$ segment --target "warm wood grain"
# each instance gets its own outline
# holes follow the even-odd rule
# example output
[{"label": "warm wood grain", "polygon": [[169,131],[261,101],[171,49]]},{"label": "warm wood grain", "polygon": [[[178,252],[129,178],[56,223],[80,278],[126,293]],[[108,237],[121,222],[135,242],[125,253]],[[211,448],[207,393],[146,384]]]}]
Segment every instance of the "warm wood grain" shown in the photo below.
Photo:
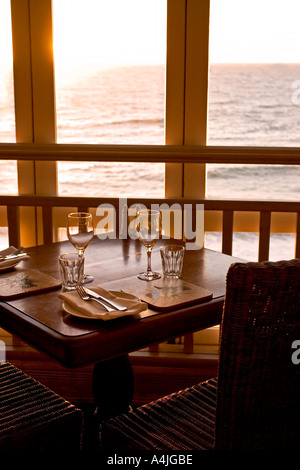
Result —
[{"label": "warm wood grain", "polygon": [[[187,250],[185,255],[182,279],[211,291],[214,298],[206,302],[172,310],[164,314],[148,308],[139,318],[129,317],[108,322],[86,321],[72,317],[63,312],[58,294],[60,290],[24,297],[6,302],[0,302],[0,326],[17,335],[37,348],[45,352],[67,366],[74,366],[86,364],[124,354],[172,337],[198,330],[219,323],[221,319],[226,275],[229,266],[235,259],[229,256],[205,249],[191,251]],[[94,276],[94,285],[100,285],[106,288],[113,286],[122,289],[126,279],[141,272],[146,267],[146,251],[140,242],[131,240],[99,240],[95,238],[86,250],[85,272]],[[55,278],[59,278],[58,255],[70,251],[73,246],[68,242],[39,246],[26,250],[32,258],[26,262],[29,269],[37,269]],[[153,269],[161,270],[159,247],[159,242],[153,252]]]}]

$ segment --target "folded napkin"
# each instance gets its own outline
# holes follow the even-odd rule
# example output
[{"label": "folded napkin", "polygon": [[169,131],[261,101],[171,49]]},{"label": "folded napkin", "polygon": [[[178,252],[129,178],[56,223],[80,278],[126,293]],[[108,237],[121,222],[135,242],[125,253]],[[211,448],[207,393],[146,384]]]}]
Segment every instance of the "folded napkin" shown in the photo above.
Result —
[{"label": "folded napkin", "polygon": [[[17,254],[18,253],[22,254],[24,251],[24,249],[22,248],[23,251],[21,251],[18,249],[12,246],[9,247],[5,249],[0,251],[0,256],[4,256]],[[23,254],[27,256],[25,257],[30,257],[25,253]]]},{"label": "folded napkin", "polygon": [[[31,258],[26,254],[24,253],[21,258],[16,258],[0,259],[0,271],[10,268],[14,267],[22,261]],[[15,248],[16,247],[11,246],[10,247],[1,251],[0,252],[0,256],[4,257],[8,255],[13,255],[19,251]]]},{"label": "folded napkin", "polygon": [[119,311],[117,310],[109,312],[101,305],[97,302],[91,300],[89,301],[82,300],[76,290],[58,294],[58,297],[63,300],[66,308],[71,307],[71,311],[77,316],[99,319],[110,319],[122,317],[139,313],[147,309],[148,308],[147,304],[132,296],[123,292],[113,293],[104,289],[99,286],[95,286],[88,288],[105,297],[109,300],[115,300],[119,303],[127,307],[127,311]]},{"label": "folded napkin", "polygon": [[15,247],[11,246],[5,249],[0,251],[0,255],[4,256],[8,255],[13,254],[15,253],[17,249]]}]

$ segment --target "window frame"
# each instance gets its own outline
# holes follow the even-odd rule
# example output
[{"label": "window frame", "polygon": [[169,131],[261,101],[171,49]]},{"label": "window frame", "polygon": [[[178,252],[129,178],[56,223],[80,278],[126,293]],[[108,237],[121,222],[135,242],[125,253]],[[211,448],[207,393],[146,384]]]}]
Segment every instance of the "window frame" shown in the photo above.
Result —
[{"label": "window frame", "polygon": [[[165,147],[178,146],[178,161],[165,159],[165,197],[205,198],[206,188],[206,163],[237,163],[240,156],[251,162],[263,163],[265,155],[269,152],[269,163],[276,163],[276,149],[262,149],[217,147],[213,148],[207,145],[208,83],[209,61],[209,0],[167,0],[167,41],[166,74]],[[41,144],[51,145],[51,152],[58,155],[61,151],[61,144],[56,144],[55,89],[54,80],[52,17],[52,0],[11,0],[14,71],[16,129],[16,145],[27,144],[37,147]],[[18,184],[19,194],[57,195],[57,162],[42,155],[31,159],[18,160]],[[27,246],[42,242],[40,235],[38,209],[21,208],[20,215],[23,231],[21,243]],[[128,155],[145,151],[143,155],[143,161],[155,162],[154,154],[158,155],[156,161],[163,161],[161,146],[147,146],[127,146],[118,146],[117,156],[128,162]],[[96,145],[94,149],[112,161],[116,154],[114,145]],[[287,165],[292,150],[282,148],[278,149],[281,156],[287,154]],[[79,146],[68,144],[68,151],[76,153]],[[195,160],[190,158],[191,148],[195,150]],[[299,149],[295,149],[298,161]]]},{"label": "window frame", "polygon": [[[167,33],[165,141],[166,145],[206,145],[208,53],[209,0],[167,0]],[[53,44],[52,19],[52,0],[11,0],[13,45],[16,127],[16,143],[56,143],[55,95],[53,51]],[[203,197],[205,193],[205,164],[167,163],[165,171],[165,197]],[[33,160],[18,162],[18,188],[20,194],[57,194],[57,166],[55,162]],[[172,79],[176,74],[177,80]],[[200,21],[201,28],[197,27]]]}]

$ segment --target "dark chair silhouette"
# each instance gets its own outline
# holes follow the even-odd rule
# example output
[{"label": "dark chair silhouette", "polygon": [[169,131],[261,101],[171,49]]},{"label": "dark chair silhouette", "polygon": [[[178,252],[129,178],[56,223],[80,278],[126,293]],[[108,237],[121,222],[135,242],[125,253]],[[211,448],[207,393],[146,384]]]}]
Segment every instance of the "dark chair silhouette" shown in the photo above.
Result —
[{"label": "dark chair silhouette", "polygon": [[300,364],[293,360],[293,353],[297,358],[297,350],[293,349],[294,340],[300,340],[300,260],[257,263],[235,263],[229,269],[226,282],[226,292],[221,330],[219,369],[218,377],[150,403],[108,421],[103,427],[103,449],[126,450],[140,449],[157,450],[197,450],[210,449],[221,450],[298,449],[300,444],[299,426],[300,418]]},{"label": "dark chair silhouette", "polygon": [[13,452],[23,451],[50,452],[80,451],[83,420],[82,412],[74,406],[52,391],[8,362],[1,362],[0,367],[0,452],[8,451]]}]

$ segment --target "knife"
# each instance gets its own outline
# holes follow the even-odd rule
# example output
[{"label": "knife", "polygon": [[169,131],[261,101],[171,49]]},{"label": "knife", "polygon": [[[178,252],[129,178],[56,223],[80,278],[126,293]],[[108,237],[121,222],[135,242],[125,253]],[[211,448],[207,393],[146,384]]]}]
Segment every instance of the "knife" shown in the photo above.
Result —
[{"label": "knife", "polygon": [[104,297],[94,291],[87,288],[84,288],[85,290],[90,296],[95,298],[96,299],[100,299],[105,302],[110,306],[116,309],[117,310],[123,311],[127,310],[127,307]]}]

